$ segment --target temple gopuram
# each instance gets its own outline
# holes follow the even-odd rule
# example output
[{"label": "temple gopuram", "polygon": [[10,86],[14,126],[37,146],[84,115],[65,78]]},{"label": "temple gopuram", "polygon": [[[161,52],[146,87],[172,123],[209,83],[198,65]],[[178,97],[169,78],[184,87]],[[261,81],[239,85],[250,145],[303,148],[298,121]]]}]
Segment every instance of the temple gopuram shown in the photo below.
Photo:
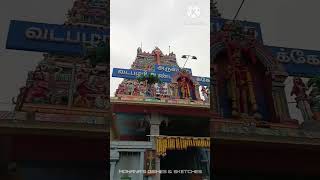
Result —
[{"label": "temple gopuram", "polygon": [[[130,70],[122,69],[114,69],[114,76],[127,78],[119,86],[116,91],[114,100],[129,100],[133,98],[136,101],[143,101],[174,104],[196,104],[204,106],[209,106],[209,92],[208,88],[209,82],[209,78],[197,77],[192,76],[191,69],[180,69],[176,61],[176,55],[172,52],[168,55],[164,55],[160,49],[157,46],[151,53],[142,51],[141,47],[137,49],[137,55],[136,59],[133,63]],[[149,75],[158,76],[161,83],[152,83],[149,79],[149,84],[147,78],[139,81],[139,76],[147,76]]]},{"label": "temple gopuram", "polygon": [[319,77],[320,53],[318,51],[270,46],[264,44],[259,23],[244,21],[223,19],[217,9],[216,4],[212,0],[211,5],[211,83],[210,87],[211,112],[218,115],[210,118],[210,132],[212,140],[211,147],[211,178],[216,179],[274,179],[279,177],[283,179],[305,179],[319,177],[318,167],[320,147],[320,124],[318,116],[319,108]]},{"label": "temple gopuram", "polygon": [[111,118],[110,108],[109,87],[109,13],[109,0],[75,0],[67,14],[66,20],[60,24],[50,24],[11,20],[7,41],[7,49],[14,49],[30,51],[43,52],[43,58],[34,69],[28,73],[25,86],[20,88],[20,94],[12,100],[16,108],[12,116],[1,119],[1,144],[5,146],[6,167],[13,166],[15,170],[12,175],[18,174],[24,179],[45,179],[49,178],[65,179],[72,174],[80,179],[105,179],[110,176],[106,173],[106,166],[108,158],[108,146],[109,122]]},{"label": "temple gopuram", "polygon": [[[209,125],[210,113],[209,88],[210,78],[195,76],[192,73],[192,69],[178,66],[176,55],[172,52],[165,54],[156,46],[151,52],[145,52],[140,48],[138,48],[136,57],[130,69],[117,68],[113,68],[112,76],[115,78],[123,78],[122,82],[118,85],[114,96],[111,96],[111,100],[113,112],[113,120],[111,124],[110,147],[110,179],[164,179],[168,180],[172,179],[176,180],[197,179],[210,179],[209,169],[210,151]],[[172,172],[180,169],[196,171],[194,173]],[[124,170],[145,170],[145,172],[136,173],[132,173]]]}]

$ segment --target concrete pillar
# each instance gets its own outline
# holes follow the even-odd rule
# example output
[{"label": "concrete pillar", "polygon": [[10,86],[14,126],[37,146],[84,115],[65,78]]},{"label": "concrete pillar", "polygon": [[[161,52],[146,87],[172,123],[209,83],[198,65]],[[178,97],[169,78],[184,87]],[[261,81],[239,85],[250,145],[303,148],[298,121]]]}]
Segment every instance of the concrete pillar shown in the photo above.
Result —
[{"label": "concrete pillar", "polygon": [[115,149],[111,149],[110,152],[110,180],[113,180],[114,179],[115,167],[117,162],[120,158],[120,156],[119,152]]},{"label": "concrete pillar", "polygon": [[[144,151],[141,151],[140,154],[140,165],[139,170],[143,170],[144,168]],[[143,180],[143,178],[144,174],[142,173],[139,174],[139,179]]]},{"label": "concrete pillar", "polygon": [[[159,113],[151,113],[149,117],[150,127],[150,135],[160,135],[160,126],[161,122],[163,119]],[[159,171],[160,169],[160,158],[158,157],[156,157],[155,161],[155,165],[156,169],[155,170]],[[151,136],[150,139],[150,140],[152,143],[152,149],[155,150],[156,150],[156,146],[155,137]],[[152,180],[160,180],[160,174],[158,173],[154,176],[153,176]]]},{"label": "concrete pillar", "polygon": [[114,173],[115,169],[116,161],[111,161],[110,164],[110,180],[112,180],[114,177]]}]

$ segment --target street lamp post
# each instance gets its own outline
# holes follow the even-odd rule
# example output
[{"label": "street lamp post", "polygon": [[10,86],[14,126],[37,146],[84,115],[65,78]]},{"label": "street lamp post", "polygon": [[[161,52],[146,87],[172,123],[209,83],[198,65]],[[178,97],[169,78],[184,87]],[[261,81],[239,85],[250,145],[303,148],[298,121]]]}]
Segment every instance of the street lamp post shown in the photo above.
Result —
[{"label": "street lamp post", "polygon": [[184,68],[186,64],[190,57],[192,58],[190,59],[197,60],[197,57],[196,56],[188,55],[182,55],[182,57],[180,58],[185,59],[187,60],[185,62],[182,69]]}]

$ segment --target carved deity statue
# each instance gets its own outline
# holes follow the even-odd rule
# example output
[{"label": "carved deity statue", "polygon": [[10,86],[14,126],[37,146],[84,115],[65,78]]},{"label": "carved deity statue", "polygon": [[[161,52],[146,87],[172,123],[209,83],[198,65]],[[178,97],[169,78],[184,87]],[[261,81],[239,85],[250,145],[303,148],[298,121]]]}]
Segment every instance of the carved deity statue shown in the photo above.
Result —
[{"label": "carved deity statue", "polygon": [[133,95],[134,91],[134,86],[133,82],[128,82],[128,87],[127,85],[128,89],[128,95]]},{"label": "carved deity statue", "polygon": [[[82,107],[86,107],[86,108],[90,107],[90,103],[88,99],[88,97],[91,91],[90,85],[89,83],[90,79],[89,75],[88,70],[87,68],[83,67],[78,73],[76,77],[76,96],[74,101],[74,105],[77,106]],[[92,79],[91,80],[92,82]]]},{"label": "carved deity statue", "polygon": [[229,95],[232,101],[232,115],[237,117],[242,114],[252,114],[257,118],[261,118],[261,114],[257,113],[258,108],[256,103],[256,99],[253,87],[251,74],[246,65],[241,62],[241,48],[236,45],[236,46],[230,48],[231,50],[230,54],[231,60],[226,77],[228,85],[228,89]]},{"label": "carved deity statue", "polygon": [[207,87],[203,86],[202,85],[201,92],[204,98],[204,101],[207,102],[209,101],[209,89]]},{"label": "carved deity statue", "polygon": [[38,66],[34,72],[32,74],[31,80],[32,80],[31,84],[27,85],[26,96],[25,102],[30,103],[44,103],[44,102],[49,100],[49,94],[50,90],[49,87],[45,70],[43,66]]},{"label": "carved deity statue", "polygon": [[304,83],[301,78],[295,77],[293,80],[293,87],[291,91],[291,96],[294,95],[298,98],[307,98],[307,93],[306,95],[307,87]]},{"label": "carved deity statue", "polygon": [[178,98],[179,94],[178,96],[178,87],[177,83],[170,83],[168,86],[168,93],[170,97],[174,99]]},{"label": "carved deity statue", "polygon": [[181,98],[184,99],[189,99],[191,97],[190,94],[190,90],[189,83],[188,83],[186,78],[184,77],[182,77],[180,82],[179,83],[179,87],[181,94]]},{"label": "carved deity statue", "polygon": [[139,84],[136,82],[134,82],[134,86],[133,95],[135,96],[139,96],[140,95],[140,91]]},{"label": "carved deity statue", "polygon": [[291,91],[291,96],[295,95],[296,96],[295,99],[297,103],[297,108],[300,109],[301,112],[305,121],[309,121],[313,119],[313,115],[309,102],[309,98],[306,92],[308,90],[306,85],[304,83],[301,78],[297,77],[296,76],[293,80],[293,87]]}]

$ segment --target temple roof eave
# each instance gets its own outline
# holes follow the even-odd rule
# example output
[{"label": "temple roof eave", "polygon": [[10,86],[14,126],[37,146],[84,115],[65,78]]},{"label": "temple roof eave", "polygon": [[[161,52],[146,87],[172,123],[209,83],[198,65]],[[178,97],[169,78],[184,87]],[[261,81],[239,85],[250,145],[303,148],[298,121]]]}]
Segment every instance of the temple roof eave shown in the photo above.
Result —
[{"label": "temple roof eave", "polygon": [[[149,113],[156,112],[164,114],[173,115],[193,116],[194,117],[208,117],[206,118],[218,117],[218,114],[212,113],[210,110],[210,106],[208,105],[198,106],[187,104],[183,105],[179,104],[157,103],[136,102],[132,102],[117,100],[111,100],[111,103],[113,108],[113,112],[118,113]],[[185,110],[188,109],[187,111]]]}]

